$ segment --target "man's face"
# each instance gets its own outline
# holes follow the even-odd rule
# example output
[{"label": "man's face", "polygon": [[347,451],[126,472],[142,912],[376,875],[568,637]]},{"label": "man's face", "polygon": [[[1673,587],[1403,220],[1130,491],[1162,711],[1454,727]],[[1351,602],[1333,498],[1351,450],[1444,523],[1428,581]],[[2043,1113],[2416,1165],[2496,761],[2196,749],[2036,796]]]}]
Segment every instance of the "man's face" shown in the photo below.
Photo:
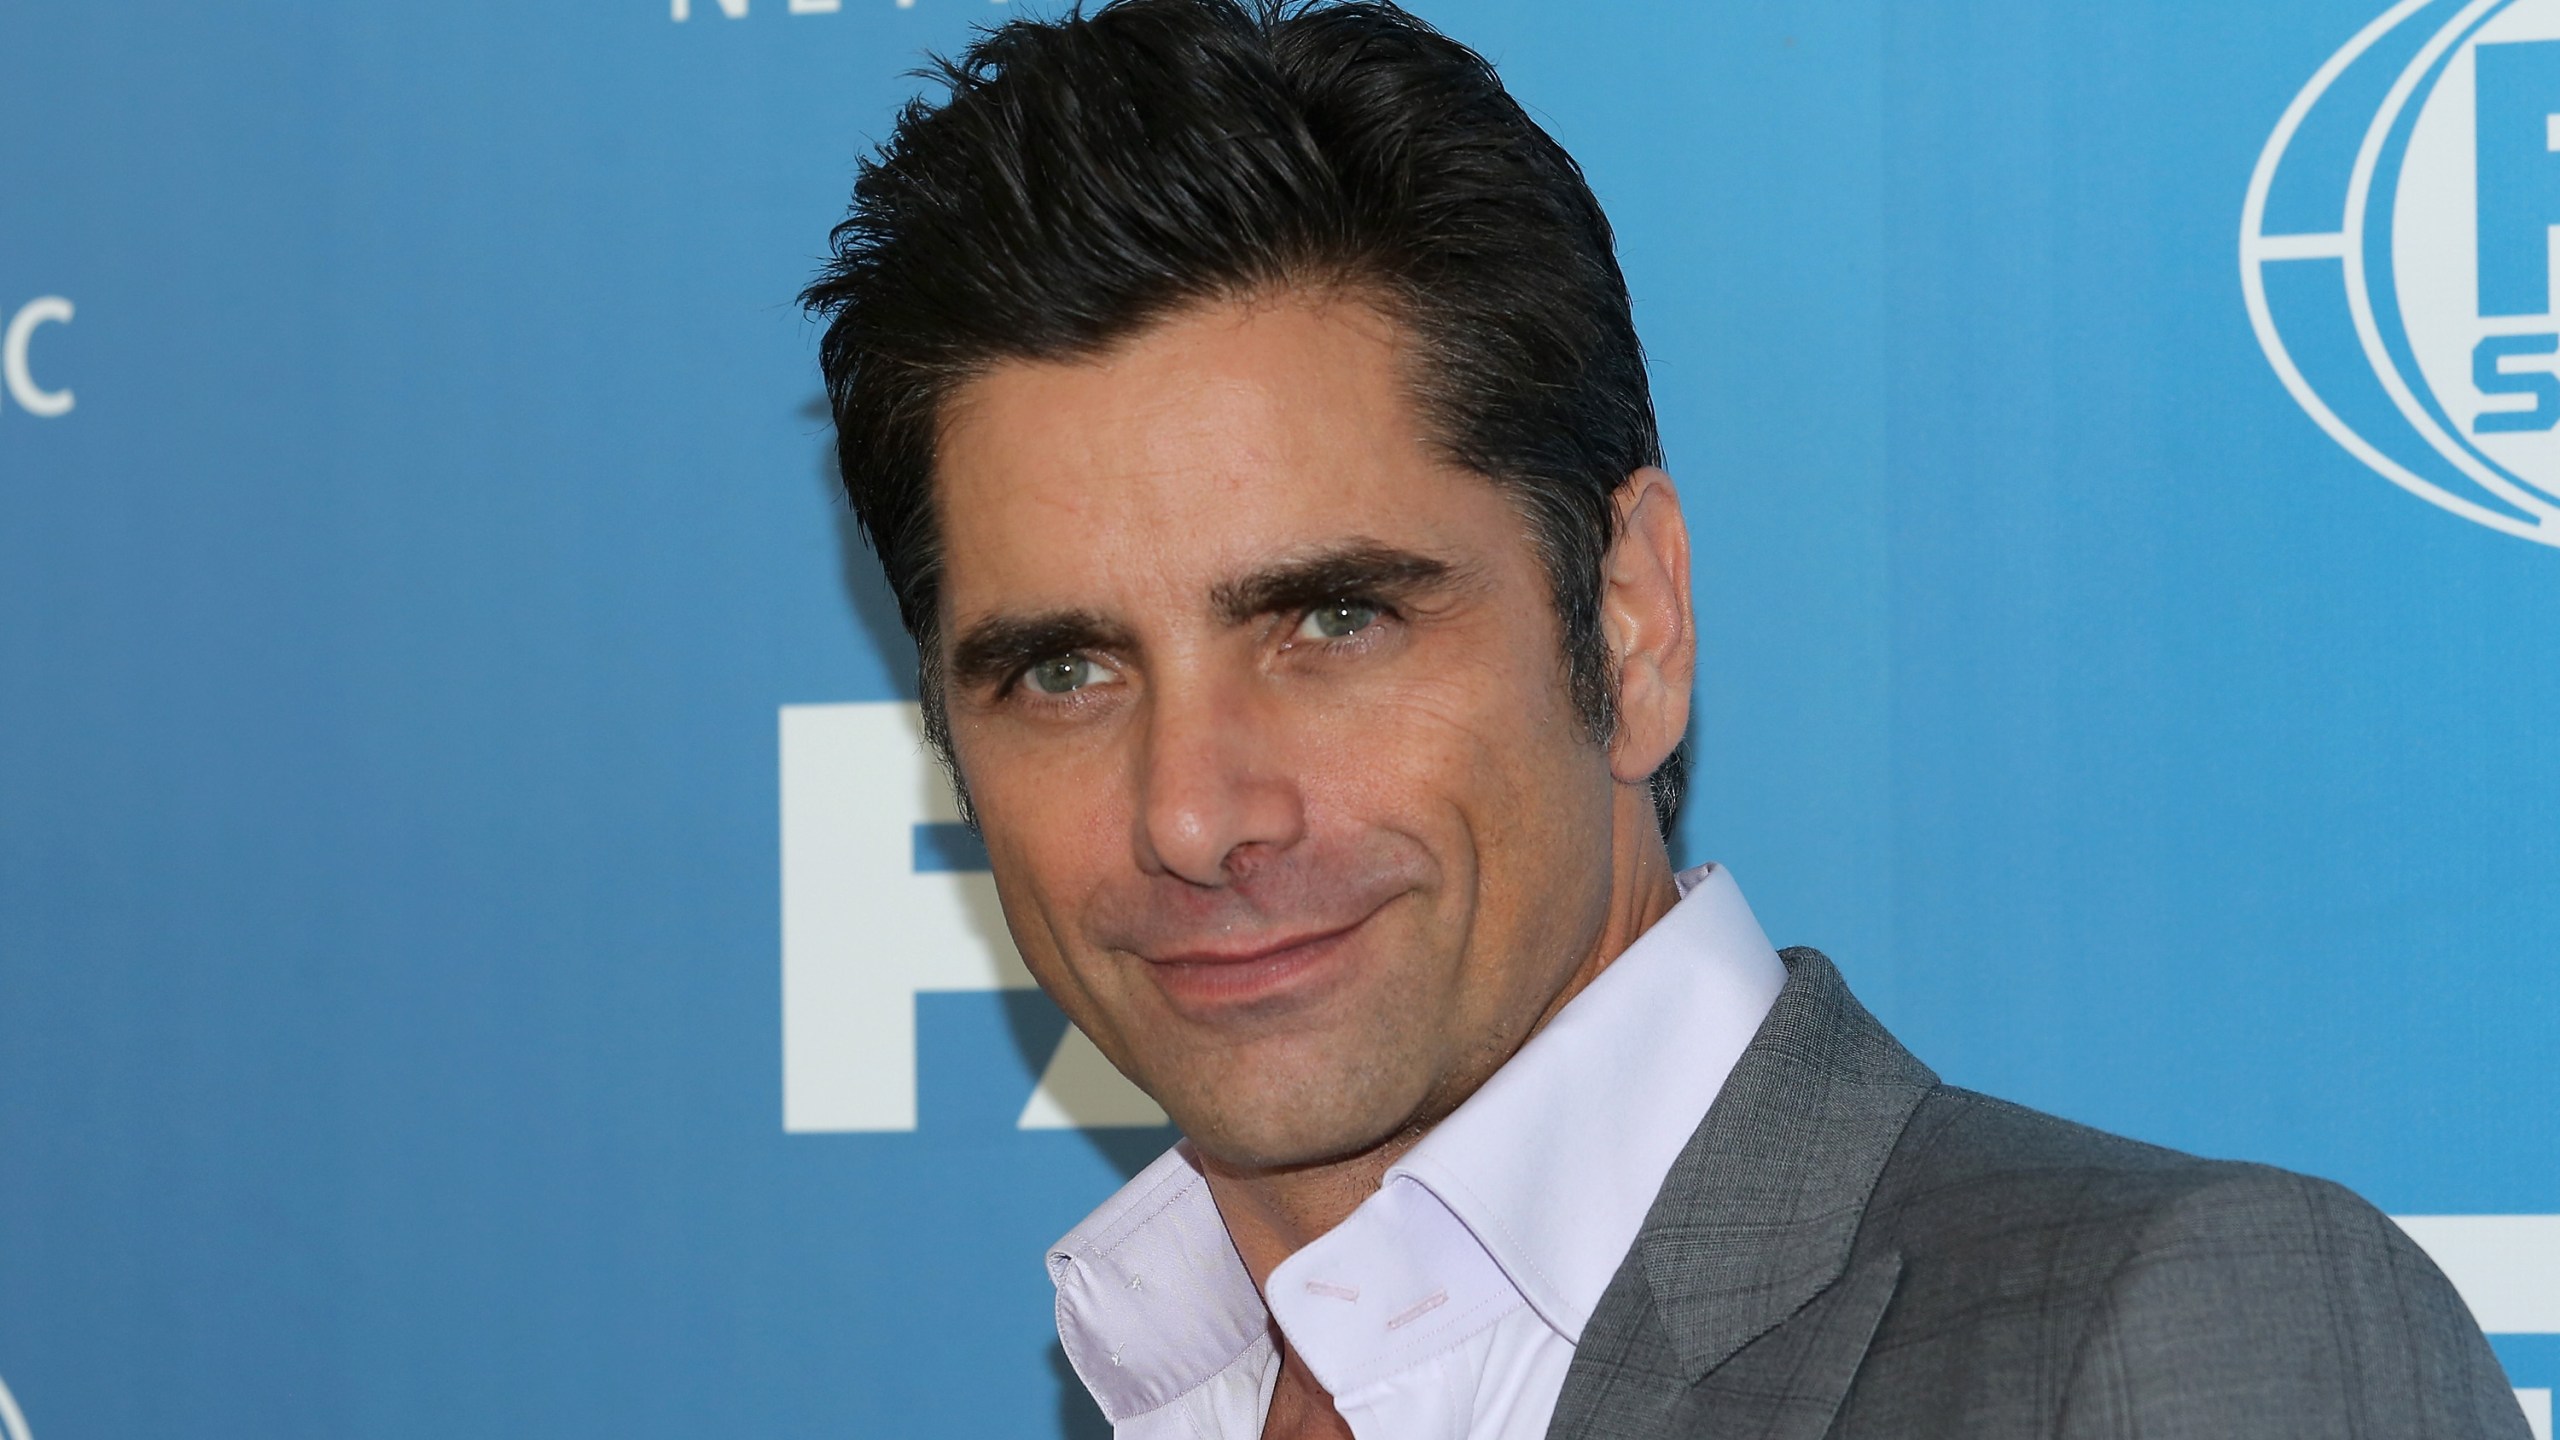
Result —
[{"label": "man's face", "polygon": [[1591,958],[1609,913],[1612,773],[1566,695],[1559,625],[1528,522],[1493,484],[1435,454],[1408,388],[1399,329],[1358,303],[1302,299],[1196,308],[1084,363],[1008,363],[967,384],[948,409],[936,478],[946,554],[943,616],[952,732],[1014,939],[1045,990],[1209,1154],[1234,1165],[1273,1166],[1338,1158],[1439,1118],[1502,1064]]}]

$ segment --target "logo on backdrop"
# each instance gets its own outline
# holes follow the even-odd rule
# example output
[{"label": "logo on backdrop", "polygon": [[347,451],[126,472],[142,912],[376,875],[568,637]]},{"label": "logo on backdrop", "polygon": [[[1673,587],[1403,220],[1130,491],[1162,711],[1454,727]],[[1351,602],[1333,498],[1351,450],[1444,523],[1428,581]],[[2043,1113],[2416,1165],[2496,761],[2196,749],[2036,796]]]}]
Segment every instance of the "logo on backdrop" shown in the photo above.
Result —
[{"label": "logo on backdrop", "polygon": [[2246,197],[2240,244],[2245,300],[2260,344],[2291,395],[2329,436],[2373,471],[2433,505],[2513,536],[2560,546],[2560,307],[2555,307],[2552,227],[2560,224],[2560,0],[2401,0],[2324,63],[2286,110],[2258,160]]},{"label": "logo on backdrop", "polygon": [[[917,995],[926,992],[1017,990],[1035,988],[1006,931],[983,851],[960,823],[953,796],[925,747],[919,711],[911,702],[783,706],[780,718],[784,1123],[787,1132],[913,1131],[917,1125]],[[1088,1038],[1070,1025],[1017,1119],[1020,1129],[1151,1127],[1166,1124],[1164,1112],[1116,1070]]]},{"label": "logo on backdrop", "polygon": [[0,1440],[32,1440],[29,1428],[21,1411],[4,1382],[0,1382]]},{"label": "logo on backdrop", "polygon": [[[48,388],[39,382],[33,358],[34,342],[41,326],[68,325],[76,314],[72,302],[59,296],[41,296],[8,313],[5,325],[0,325],[0,392],[29,414],[41,418],[58,418],[74,409],[75,397],[69,388]],[[0,1420],[9,1412],[0,1408]]]}]

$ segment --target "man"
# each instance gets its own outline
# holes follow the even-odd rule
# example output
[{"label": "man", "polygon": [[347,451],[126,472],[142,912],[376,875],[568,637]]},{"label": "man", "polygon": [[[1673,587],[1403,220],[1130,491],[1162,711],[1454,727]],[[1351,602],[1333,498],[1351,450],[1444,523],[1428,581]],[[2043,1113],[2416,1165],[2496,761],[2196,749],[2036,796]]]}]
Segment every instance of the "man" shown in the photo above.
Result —
[{"label": "man", "polygon": [[2386,1218],[2326,1183],[2163,1152],[1942,1086],[1863,1013],[1823,956],[1773,951],[1723,871],[1673,872],[1663,838],[1680,794],[1694,657],[1685,536],[1607,223],[1576,168],[1470,52],[1384,5],[1125,0],[1087,16],[994,29],[947,70],[948,99],[911,105],[859,180],[828,271],[813,287],[847,490],[918,643],[928,729],[986,842],[1011,933],[1044,988],[1187,1137],[1055,1249],[1062,1344],[1120,1435],[1133,1437],[2176,1436],[2522,1435],[2516,1402],[2456,1295]]}]

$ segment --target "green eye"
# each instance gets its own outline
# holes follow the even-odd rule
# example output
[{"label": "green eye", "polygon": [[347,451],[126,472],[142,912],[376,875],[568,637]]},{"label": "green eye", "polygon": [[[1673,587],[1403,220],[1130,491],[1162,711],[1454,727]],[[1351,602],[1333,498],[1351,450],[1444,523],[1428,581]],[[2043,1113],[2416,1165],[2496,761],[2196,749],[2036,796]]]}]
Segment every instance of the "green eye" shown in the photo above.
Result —
[{"label": "green eye", "polygon": [[1320,606],[1308,612],[1299,629],[1300,638],[1314,640],[1334,640],[1348,638],[1377,623],[1384,613],[1379,606],[1352,600],[1340,600]]},{"label": "green eye", "polygon": [[1033,689],[1045,694],[1056,695],[1071,694],[1098,682],[1104,673],[1101,667],[1088,657],[1078,654],[1069,654],[1038,662],[1026,672],[1026,679]]}]

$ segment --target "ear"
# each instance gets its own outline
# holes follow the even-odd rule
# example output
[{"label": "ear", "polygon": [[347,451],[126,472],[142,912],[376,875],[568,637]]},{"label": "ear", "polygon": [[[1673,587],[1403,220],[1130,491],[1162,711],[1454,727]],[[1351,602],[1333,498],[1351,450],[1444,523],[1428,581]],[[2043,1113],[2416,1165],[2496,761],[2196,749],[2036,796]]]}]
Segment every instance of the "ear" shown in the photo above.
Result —
[{"label": "ear", "polygon": [[1604,561],[1601,613],[1604,634],[1615,661],[1619,725],[1609,754],[1613,776],[1622,784],[1641,784],[1667,759],[1687,731],[1696,661],[1696,642],[1690,592],[1688,534],[1671,477],[1659,468],[1645,467],[1631,474],[1615,496],[1619,532]]}]

